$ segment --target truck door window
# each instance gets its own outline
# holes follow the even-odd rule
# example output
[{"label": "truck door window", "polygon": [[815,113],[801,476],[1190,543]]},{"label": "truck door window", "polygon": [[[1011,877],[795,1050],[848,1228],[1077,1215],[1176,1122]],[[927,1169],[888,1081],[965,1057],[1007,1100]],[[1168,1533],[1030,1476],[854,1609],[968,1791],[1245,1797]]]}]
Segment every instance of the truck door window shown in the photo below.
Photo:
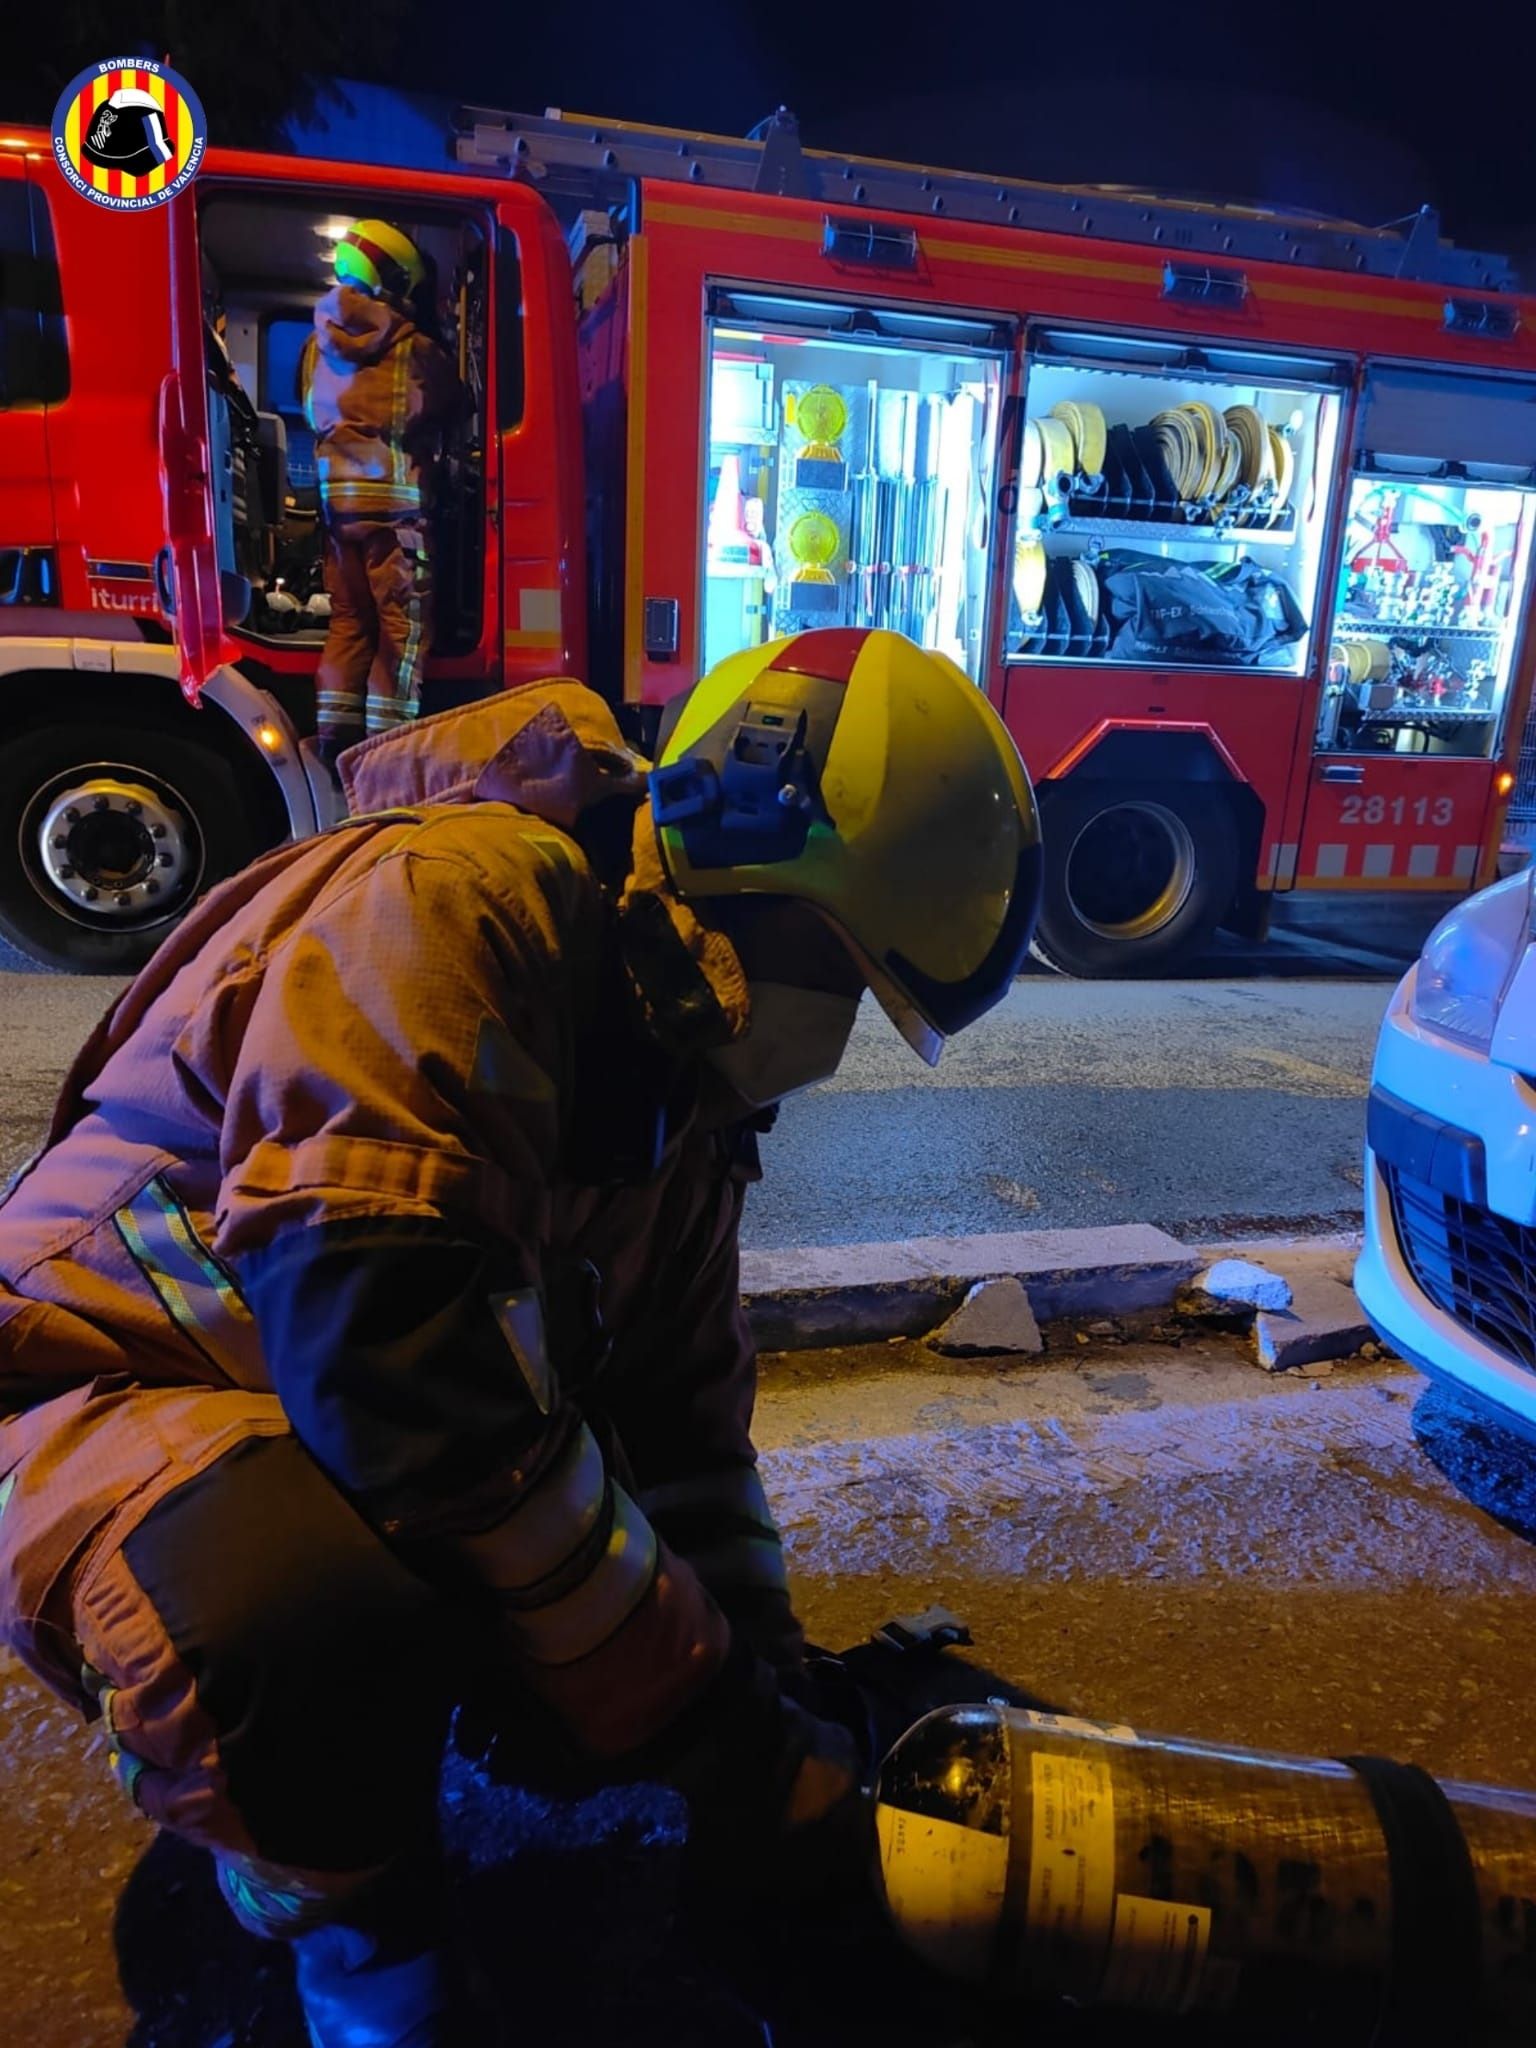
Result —
[{"label": "truck door window", "polygon": [[498,428],[502,431],[514,430],[522,421],[525,401],[525,373],[521,266],[516,235],[499,225],[496,237],[497,362]]},{"label": "truck door window", "polygon": [[948,655],[978,678],[984,650],[993,466],[1003,350],[985,325],[924,316],[910,340],[894,314],[775,301],[771,322],[753,318],[744,306],[718,311],[710,335],[703,632],[705,665],[777,635],[828,624],[894,628]]},{"label": "truck door window", "polygon": [[1016,506],[1005,651],[1012,660],[1256,668],[1301,674],[1309,664],[1346,369],[1334,362],[1182,341],[1040,331],[1032,336],[1024,405],[1008,422],[1003,455]]},{"label": "truck door window", "polygon": [[43,192],[23,178],[0,181],[0,408],[58,403],[68,395],[68,358],[60,294],[59,270],[47,204]]},{"label": "truck door window", "polygon": [[1368,373],[1344,528],[1327,678],[1320,705],[1317,751],[1488,758],[1498,743],[1525,608],[1536,507],[1536,382],[1375,367]]},{"label": "truck door window", "polygon": [[[210,341],[210,375],[217,394],[222,375],[229,421],[240,566],[254,588],[247,631],[258,637],[321,643],[328,622],[315,442],[303,405],[302,353],[314,330],[315,308],[333,283],[332,251],[358,214],[359,195],[309,191],[288,195],[213,187],[202,200],[199,215],[206,319],[222,347]],[[453,655],[476,647],[482,627],[485,504],[486,236],[473,216],[377,196],[369,204],[411,237],[427,261],[428,281],[417,301],[419,319],[447,349],[467,394],[426,474],[434,560],[433,652]]]}]

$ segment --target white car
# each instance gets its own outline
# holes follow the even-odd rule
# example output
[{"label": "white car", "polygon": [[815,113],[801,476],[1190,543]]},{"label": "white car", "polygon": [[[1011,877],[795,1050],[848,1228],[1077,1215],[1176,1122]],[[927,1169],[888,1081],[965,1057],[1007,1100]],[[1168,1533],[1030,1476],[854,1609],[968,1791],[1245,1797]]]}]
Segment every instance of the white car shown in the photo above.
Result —
[{"label": "white car", "polygon": [[1525,870],[1467,899],[1442,920],[1392,997],[1378,1040],[1369,1099],[1365,1189],[1365,1245],[1355,1273],[1355,1290],[1374,1325],[1390,1345],[1424,1372],[1454,1384],[1526,1434],[1536,1437],[1536,943],[1536,870]]}]

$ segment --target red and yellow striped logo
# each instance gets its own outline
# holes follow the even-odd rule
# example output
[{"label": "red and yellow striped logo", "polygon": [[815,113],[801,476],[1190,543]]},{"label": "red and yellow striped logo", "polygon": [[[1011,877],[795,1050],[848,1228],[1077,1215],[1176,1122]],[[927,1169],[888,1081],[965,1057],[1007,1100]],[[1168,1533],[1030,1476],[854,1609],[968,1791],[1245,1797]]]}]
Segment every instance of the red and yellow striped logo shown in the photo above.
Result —
[{"label": "red and yellow striped logo", "polygon": [[[116,210],[135,211],[164,202],[198,168],[206,139],[201,106],[185,82],[162,66],[125,61],[95,67],[79,76],[61,97],[53,126],[54,152],[60,168],[78,192]],[[120,145],[124,133],[148,142],[152,153],[162,142],[169,153],[163,161],[132,169],[107,166],[100,157],[131,153]],[[120,146],[115,153],[107,141],[115,129]]]}]

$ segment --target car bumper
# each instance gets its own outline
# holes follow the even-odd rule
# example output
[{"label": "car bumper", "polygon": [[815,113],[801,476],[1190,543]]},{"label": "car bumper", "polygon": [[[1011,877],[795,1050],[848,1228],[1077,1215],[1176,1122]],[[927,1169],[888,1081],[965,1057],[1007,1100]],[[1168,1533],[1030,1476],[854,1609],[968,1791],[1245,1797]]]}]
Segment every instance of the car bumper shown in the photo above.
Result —
[{"label": "car bumper", "polygon": [[1536,1091],[1519,1075],[1475,1052],[1437,1038],[1414,1023],[1409,1008],[1411,973],[1395,994],[1382,1028],[1374,1069],[1365,1175],[1365,1241],[1355,1272],[1355,1289],[1372,1324],[1395,1350],[1430,1376],[1452,1383],[1524,1432],[1536,1438],[1536,1372],[1488,1341],[1486,1336],[1430,1295],[1415,1271],[1394,1210],[1390,1177],[1408,1173],[1427,1195],[1432,1188],[1472,1216],[1499,1219],[1523,1228],[1536,1220]]},{"label": "car bumper", "polygon": [[1365,1313],[1385,1343],[1428,1377],[1452,1384],[1481,1403],[1498,1410],[1506,1421],[1536,1442],[1536,1377],[1505,1357],[1437,1305],[1422,1291],[1408,1266],[1397,1235],[1384,1175],[1373,1154],[1367,1153],[1365,1242],[1354,1272],[1354,1287]]}]

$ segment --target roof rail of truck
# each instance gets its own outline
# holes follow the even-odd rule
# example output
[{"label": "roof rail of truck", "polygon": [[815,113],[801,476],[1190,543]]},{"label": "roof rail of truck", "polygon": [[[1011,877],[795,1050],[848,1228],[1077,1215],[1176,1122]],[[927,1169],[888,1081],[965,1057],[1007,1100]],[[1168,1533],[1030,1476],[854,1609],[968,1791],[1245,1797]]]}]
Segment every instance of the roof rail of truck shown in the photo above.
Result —
[{"label": "roof rail of truck", "polygon": [[1441,237],[1438,214],[1427,206],[1400,222],[1375,229],[1296,212],[1154,197],[1117,187],[1053,185],[804,149],[794,115],[782,108],[743,139],[597,119],[553,110],[537,116],[467,105],[460,110],[455,145],[459,162],[529,179],[548,196],[586,207],[633,205],[634,182],[643,179],[799,198],[855,214],[897,213],[1161,246],[1173,257],[1196,255],[1287,263],[1478,290],[1516,291],[1520,285],[1508,257],[1459,249]]}]

